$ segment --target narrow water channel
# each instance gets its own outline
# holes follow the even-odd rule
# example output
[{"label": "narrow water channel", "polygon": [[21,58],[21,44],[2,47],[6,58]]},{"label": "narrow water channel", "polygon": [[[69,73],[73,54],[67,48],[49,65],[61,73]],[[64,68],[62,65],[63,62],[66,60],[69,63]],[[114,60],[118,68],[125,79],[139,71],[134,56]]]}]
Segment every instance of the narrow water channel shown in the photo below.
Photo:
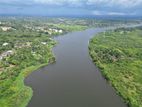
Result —
[{"label": "narrow water channel", "polygon": [[69,33],[63,36],[59,36],[55,38],[59,43],[53,50],[54,53],[56,58],[56,63],[48,65],[48,66],[41,68],[41,69],[34,72],[25,79],[25,84],[31,87],[32,87],[33,91],[34,91],[33,96],[28,106],[29,107],[127,107],[116,93],[114,90],[106,81],[102,76],[101,73],[92,62],[89,55],[88,50],[88,43],[89,39],[99,32],[101,32],[105,30],[103,29],[88,29],[88,30],[76,32]]}]

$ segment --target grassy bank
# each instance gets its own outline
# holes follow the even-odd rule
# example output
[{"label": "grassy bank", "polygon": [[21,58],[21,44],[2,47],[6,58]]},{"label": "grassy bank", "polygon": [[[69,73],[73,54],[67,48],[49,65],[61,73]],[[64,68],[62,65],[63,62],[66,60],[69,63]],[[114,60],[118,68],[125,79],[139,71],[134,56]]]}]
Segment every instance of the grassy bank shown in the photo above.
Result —
[{"label": "grassy bank", "polygon": [[38,69],[44,66],[48,65],[48,63],[44,63],[46,64],[43,64],[35,66],[31,66],[21,71],[22,72],[18,75],[20,76],[17,76],[15,80],[9,88],[9,90],[13,90],[13,94],[12,92],[10,96],[4,96],[6,97],[1,100],[0,101],[0,106],[5,107],[26,107],[31,98],[33,94],[33,92],[31,88],[24,85],[24,80],[29,74]]},{"label": "grassy bank", "polygon": [[[13,76],[12,78],[12,76],[6,79],[0,81],[1,90],[0,91],[1,92],[0,95],[0,106],[3,107],[26,107],[31,98],[33,94],[33,92],[31,88],[26,86],[25,87],[24,80],[29,74],[38,69],[41,67],[48,65],[50,63],[52,63],[56,60],[55,59],[51,51],[50,54],[51,52],[51,56],[45,60],[50,60],[50,62],[49,61],[39,64],[39,63],[35,65],[31,65],[31,66],[25,68],[25,69],[19,71],[21,72],[17,73],[17,76]],[[18,70],[14,71],[17,72],[18,72]]]},{"label": "grassy bank", "polygon": [[[51,50],[56,43],[51,39],[47,36],[42,36],[38,37],[38,35],[34,35],[36,37],[34,37],[31,35],[29,35],[29,37],[33,37],[33,39],[30,40],[30,43],[28,37],[20,38],[13,36],[11,37],[11,41],[16,39],[17,40],[22,41],[23,44],[20,44],[20,41],[18,47],[15,48],[10,51],[13,51],[15,53],[1,60],[0,61],[0,106],[3,107],[26,107],[32,96],[32,92],[33,93],[31,88],[24,85],[24,81],[25,77],[29,75],[30,73],[39,68],[55,61],[55,59]],[[0,40],[3,40],[4,36],[5,37],[9,35],[1,35],[2,38]],[[43,39],[44,40],[46,41],[46,44],[42,44]],[[29,45],[24,44],[24,43],[28,43]],[[10,48],[12,47],[8,47],[6,48]]]},{"label": "grassy bank", "polygon": [[[8,81],[7,80],[7,85],[8,83],[9,82],[13,84],[4,92],[2,93],[4,94],[1,99],[0,102],[0,106],[3,107],[25,107],[28,103],[32,96],[32,89],[24,85],[24,79],[23,75],[19,75],[18,78],[17,76],[13,82]],[[5,83],[6,85],[6,82]]]},{"label": "grassy bank", "polygon": [[116,89],[118,94],[123,97],[123,98],[127,104],[131,107],[142,107],[142,59],[142,32],[141,28],[137,28],[133,29],[116,29],[118,30],[104,32],[99,34],[90,40],[89,48],[90,52],[89,51],[91,58],[92,56],[93,61],[100,69],[105,78],[110,82],[112,86]]},{"label": "grassy bank", "polygon": [[[2,20],[2,24],[0,24],[0,77],[0,107],[26,107],[32,96],[32,90],[31,88],[24,85],[24,81],[25,77],[29,75],[29,74],[43,66],[50,64],[48,63],[52,63],[55,61],[55,57],[53,56],[52,49],[54,45],[55,47],[56,42],[52,39],[53,35],[60,35],[66,33],[70,31],[79,30],[85,29],[84,25],[74,25],[76,24],[70,25],[66,25],[64,21],[62,24],[57,24],[61,22],[57,20],[59,19],[55,19],[51,21],[49,20],[29,18],[19,18],[13,19],[9,18],[5,18],[3,19]],[[2,30],[3,27],[10,27],[10,29],[5,31]],[[73,23],[73,22],[69,20],[68,22]]]}]

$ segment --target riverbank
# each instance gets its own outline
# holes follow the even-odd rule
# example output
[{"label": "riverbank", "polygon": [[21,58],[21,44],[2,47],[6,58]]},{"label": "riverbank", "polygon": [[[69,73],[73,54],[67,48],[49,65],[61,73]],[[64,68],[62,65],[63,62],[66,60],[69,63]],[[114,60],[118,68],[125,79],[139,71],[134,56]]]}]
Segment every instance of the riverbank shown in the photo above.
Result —
[{"label": "riverbank", "polygon": [[[50,54],[50,57],[47,57],[49,58],[45,60],[51,60],[46,62],[48,63],[45,63],[39,64],[32,66],[30,66],[22,70],[20,70],[20,74],[19,72],[18,76],[14,77],[12,80],[8,80],[4,82],[0,82],[4,84],[1,84],[1,88],[2,86],[6,87],[7,86],[8,88],[4,91],[2,90],[0,91],[3,91],[3,95],[1,100],[0,101],[0,105],[3,107],[26,107],[28,103],[32,97],[33,93],[33,91],[29,86],[25,86],[24,81],[24,79],[34,71],[44,66],[46,66],[51,63],[54,63],[55,61],[55,56],[54,58],[53,54]],[[50,47],[50,53],[53,53],[51,51],[52,47]],[[7,85],[9,84],[10,82],[10,86],[9,87]]]},{"label": "riverbank", "polygon": [[101,33],[94,37],[90,40],[89,49],[89,53],[92,58],[93,61],[101,71],[103,75],[117,91],[117,95],[118,94],[123,97],[124,101],[131,107],[142,107],[142,85],[141,81],[142,81],[141,77],[142,73],[141,74],[142,64],[142,38],[141,34],[142,32],[141,28],[139,29],[131,28],[127,28],[129,29],[117,29],[113,31],[109,31]]},{"label": "riverbank", "polygon": [[[27,105],[32,96],[33,90],[29,87],[25,86],[23,81],[26,76],[30,76],[29,74],[36,70],[42,66],[50,64],[52,62],[51,60],[55,61],[55,57],[54,59],[53,54],[51,51],[53,47],[56,43],[55,42],[52,38],[56,35],[62,35],[69,32],[74,33],[73,31],[83,30],[87,28],[92,27],[96,23],[92,24],[93,20],[72,19],[74,20],[66,19],[62,19],[62,23],[59,17],[59,19],[50,19],[52,20],[46,19],[47,20],[42,19],[26,18],[27,17],[20,18],[16,18],[15,16],[14,20],[8,17],[6,18],[7,17],[0,19],[2,22],[2,24],[0,24],[1,28],[11,28],[4,31],[0,28],[0,104],[4,107],[23,107]],[[103,26],[104,22],[100,22],[96,21],[98,26],[99,25]],[[77,43],[81,40],[82,36],[79,36],[81,37],[76,39],[78,39]],[[71,51],[70,47],[74,46],[74,40],[69,48]],[[62,54],[66,55],[70,55],[70,53],[66,54],[64,54],[64,49]],[[107,27],[110,24],[105,22]],[[85,43],[88,39],[83,39]],[[88,36],[92,35],[89,32]],[[120,26],[122,23],[124,22],[120,22]],[[66,47],[66,44],[62,45]],[[77,53],[73,53],[74,56]],[[71,60],[67,60],[68,63]],[[87,60],[88,56],[87,58],[84,60]],[[76,46],[79,45],[78,43]],[[66,66],[62,66],[65,67],[66,69]],[[40,104],[38,107],[41,106]],[[28,86],[30,86],[29,83]],[[86,53],[88,52],[87,50]]]},{"label": "riverbank", "polygon": [[[13,19],[7,17],[3,19],[0,18],[1,21],[2,19],[3,24],[0,24],[0,76],[0,106],[5,107],[25,107],[28,103],[32,96],[33,92],[31,88],[24,85],[24,80],[29,74],[43,66],[45,66],[55,61],[55,58],[51,50],[56,43],[52,38],[55,35],[63,35],[63,34],[71,31],[84,29],[88,26],[84,25],[75,25],[76,21],[71,21],[73,25],[70,25],[70,24],[66,26],[65,22],[60,25],[57,24],[59,24],[58,19],[53,19],[51,22],[50,20],[38,19],[31,18],[31,19],[25,17],[20,19],[18,18]],[[4,31],[1,28],[6,27],[8,26],[12,29]]]},{"label": "riverbank", "polygon": [[42,106],[51,107],[88,107],[92,106],[97,107],[126,107],[126,106],[122,101],[119,96],[117,96],[115,92],[110,85],[108,85],[104,79],[98,71],[98,70],[94,65],[89,58],[88,49],[88,41],[93,35],[98,33],[104,31],[103,29],[100,28],[96,29],[89,29],[84,31],[74,32],[69,33],[63,36],[59,36],[54,39],[59,43],[55,48],[54,46],[53,51],[56,57],[56,63],[48,65],[48,66],[41,69],[36,72],[34,72],[28,76],[25,80],[25,84],[33,88],[34,92],[34,94],[30,102],[27,107],[38,107]]}]

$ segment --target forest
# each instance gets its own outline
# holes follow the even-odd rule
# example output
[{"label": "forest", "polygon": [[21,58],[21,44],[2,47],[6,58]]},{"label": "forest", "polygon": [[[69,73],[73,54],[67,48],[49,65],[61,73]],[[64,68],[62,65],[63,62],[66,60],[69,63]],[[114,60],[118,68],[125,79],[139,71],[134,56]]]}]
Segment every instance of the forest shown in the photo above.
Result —
[{"label": "forest", "polygon": [[142,76],[141,78],[142,72],[142,27],[139,27],[135,28],[121,28],[100,33],[96,36],[95,36],[90,40],[89,49],[90,56],[91,56],[93,61],[101,71],[106,80],[108,80],[111,85],[117,90],[117,94],[118,94],[123,97],[124,101],[128,104],[129,107],[142,107]]}]

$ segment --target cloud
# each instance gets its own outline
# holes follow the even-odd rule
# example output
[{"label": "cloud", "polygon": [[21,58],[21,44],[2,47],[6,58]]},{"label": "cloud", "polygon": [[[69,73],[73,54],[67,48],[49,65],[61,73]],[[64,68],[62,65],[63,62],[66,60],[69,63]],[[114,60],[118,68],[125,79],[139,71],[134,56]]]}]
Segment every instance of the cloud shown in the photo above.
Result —
[{"label": "cloud", "polygon": [[33,0],[34,2],[43,4],[54,5],[62,5],[66,4],[77,5],[83,5],[83,4],[87,5],[91,5],[98,6],[96,5],[103,6],[107,6],[109,7],[114,6],[118,6],[128,8],[139,6],[142,6],[142,0]]},{"label": "cloud", "polygon": [[89,5],[94,6],[98,6],[105,7],[105,6],[109,7],[120,6],[122,8],[129,8],[138,6],[142,6],[142,0],[23,0],[25,1],[21,0],[23,1],[19,0],[0,0],[0,3],[17,3],[30,4],[28,3],[32,4],[32,3],[48,5],[70,5],[85,6],[83,5],[91,6]]},{"label": "cloud", "polygon": [[72,9],[76,9],[76,11],[80,10],[84,10],[79,13],[82,14],[86,14],[87,12],[92,15],[127,15],[142,15],[142,11],[141,13],[142,7],[142,0],[0,0],[0,11],[2,11],[2,8],[9,8],[9,11],[5,11],[5,13],[8,12],[12,11],[12,8],[16,8],[17,6],[17,9],[21,8],[25,8],[29,9],[29,12],[33,7],[33,11],[35,7],[42,7],[41,11],[42,10],[44,10],[44,12],[50,10],[48,9],[53,7],[53,8],[58,10],[58,9],[63,7],[67,9],[69,14]]},{"label": "cloud", "polygon": [[142,6],[142,0],[88,0],[87,3],[89,5],[102,5],[111,7],[112,6],[119,6],[123,7],[128,8],[139,6]]},{"label": "cloud", "polygon": [[96,11],[92,11],[92,15],[98,15],[96,16],[103,15],[107,15],[112,16],[116,15],[117,16],[121,16],[130,15],[128,16],[132,15],[135,15],[136,13],[135,12],[129,13],[125,12],[121,12],[109,11],[104,11],[94,10]]},{"label": "cloud", "polygon": [[57,5],[62,6],[63,5],[76,6],[83,6],[83,4],[84,4],[86,0],[32,0],[36,3],[47,5]]},{"label": "cloud", "polygon": [[92,12],[92,15],[104,15],[104,12],[96,10]]},{"label": "cloud", "polygon": [[129,15],[131,14],[120,12],[109,12],[105,14],[110,15],[119,15],[120,16]]}]

